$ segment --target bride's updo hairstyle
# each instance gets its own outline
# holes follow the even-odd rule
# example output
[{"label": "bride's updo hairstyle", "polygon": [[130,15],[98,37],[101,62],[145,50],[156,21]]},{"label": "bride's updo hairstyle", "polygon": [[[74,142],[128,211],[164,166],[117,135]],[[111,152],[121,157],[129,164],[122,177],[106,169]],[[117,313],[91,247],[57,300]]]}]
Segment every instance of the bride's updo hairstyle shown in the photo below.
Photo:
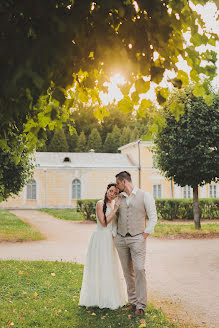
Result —
[{"label": "bride's updo hairstyle", "polygon": [[[107,191],[105,194],[103,206],[104,220],[107,227],[107,220],[106,216],[107,202],[108,200],[107,195]],[[112,186],[117,187],[117,184],[115,183],[111,183],[107,185],[107,190],[111,188]]]}]

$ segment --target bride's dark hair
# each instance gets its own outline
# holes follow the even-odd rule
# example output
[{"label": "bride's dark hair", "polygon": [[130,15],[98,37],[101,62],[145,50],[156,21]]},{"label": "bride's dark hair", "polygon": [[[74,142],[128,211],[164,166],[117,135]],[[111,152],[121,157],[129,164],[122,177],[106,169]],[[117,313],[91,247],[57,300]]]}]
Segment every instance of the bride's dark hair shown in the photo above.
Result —
[{"label": "bride's dark hair", "polygon": [[[107,220],[106,215],[107,203],[108,199],[107,196],[107,192],[106,192],[104,197],[103,210],[104,216],[104,220],[107,227]],[[117,187],[117,184],[115,183],[111,183],[107,185],[107,190],[112,187],[112,186]]]}]

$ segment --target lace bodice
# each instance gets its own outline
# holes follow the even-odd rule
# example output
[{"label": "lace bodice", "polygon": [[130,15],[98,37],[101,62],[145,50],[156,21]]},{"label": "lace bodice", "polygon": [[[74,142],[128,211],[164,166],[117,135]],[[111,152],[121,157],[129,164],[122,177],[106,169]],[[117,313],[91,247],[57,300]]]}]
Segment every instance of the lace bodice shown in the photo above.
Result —
[{"label": "lace bodice", "polygon": [[[112,231],[113,221],[113,219],[108,225],[107,223],[107,227],[103,227],[100,222],[97,216],[97,215],[96,213],[97,229],[98,230],[108,230]],[[108,216],[110,214],[113,209],[114,205],[114,203],[113,203],[109,205],[107,203],[106,216]]]}]

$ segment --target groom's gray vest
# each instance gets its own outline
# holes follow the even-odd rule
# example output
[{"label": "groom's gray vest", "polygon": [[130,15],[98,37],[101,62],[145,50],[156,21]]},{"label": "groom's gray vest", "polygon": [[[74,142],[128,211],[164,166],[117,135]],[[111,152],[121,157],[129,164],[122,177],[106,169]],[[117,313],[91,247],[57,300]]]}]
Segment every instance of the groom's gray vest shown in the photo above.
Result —
[{"label": "groom's gray vest", "polygon": [[122,196],[121,202],[119,208],[118,222],[118,226],[117,230],[120,235],[124,236],[128,233],[129,233],[133,236],[144,232],[146,224],[146,212],[144,202],[144,191],[140,189],[138,189],[136,193],[137,194],[132,197],[128,207],[127,205],[125,196]]}]

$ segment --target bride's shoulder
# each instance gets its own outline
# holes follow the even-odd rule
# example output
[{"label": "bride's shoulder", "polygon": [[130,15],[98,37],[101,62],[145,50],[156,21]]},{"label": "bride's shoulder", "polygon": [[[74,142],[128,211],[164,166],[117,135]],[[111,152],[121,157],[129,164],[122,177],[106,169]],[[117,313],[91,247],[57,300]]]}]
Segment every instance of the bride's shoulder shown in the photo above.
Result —
[{"label": "bride's shoulder", "polygon": [[96,207],[100,207],[104,205],[103,204],[104,201],[102,199],[98,201],[97,200]]}]

